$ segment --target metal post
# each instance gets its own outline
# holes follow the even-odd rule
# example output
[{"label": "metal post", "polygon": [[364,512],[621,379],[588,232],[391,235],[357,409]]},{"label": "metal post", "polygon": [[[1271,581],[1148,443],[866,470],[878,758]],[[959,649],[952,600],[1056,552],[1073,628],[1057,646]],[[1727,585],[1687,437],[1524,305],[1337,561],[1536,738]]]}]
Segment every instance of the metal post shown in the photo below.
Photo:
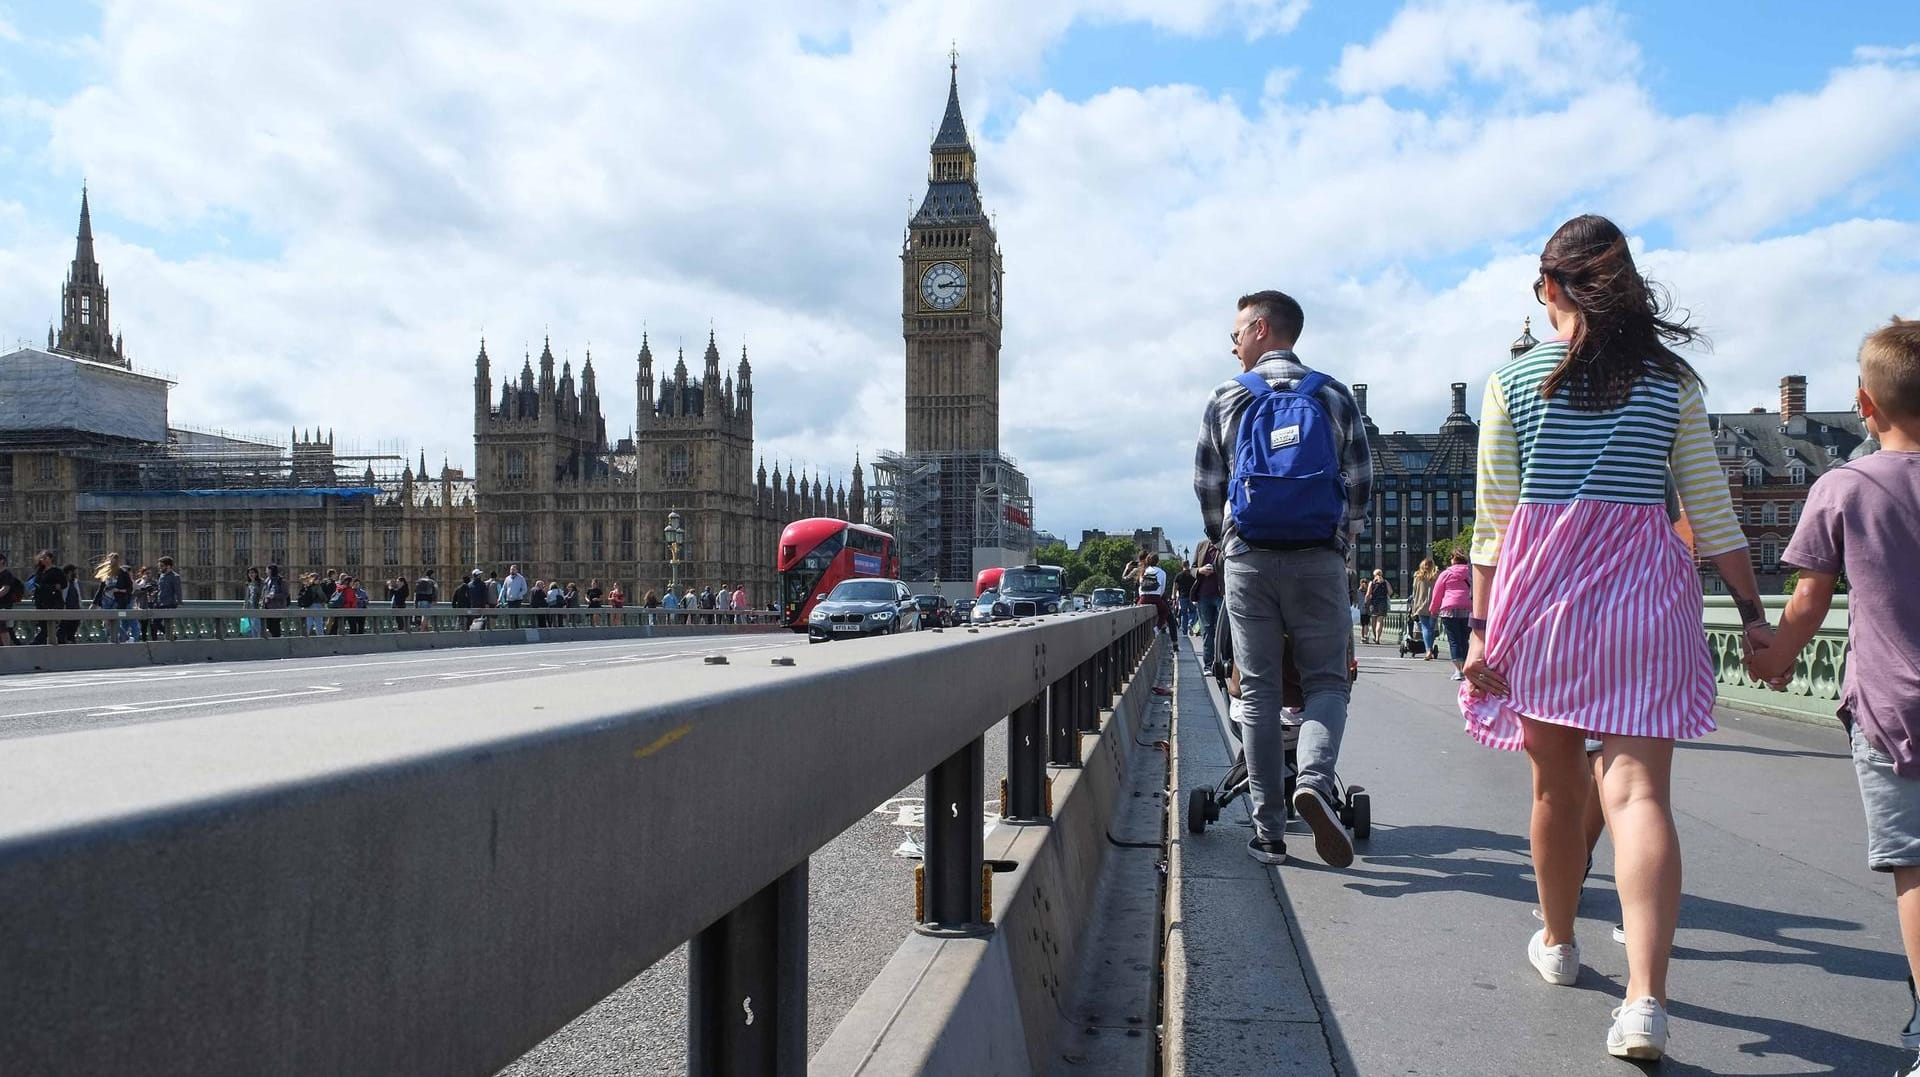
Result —
[{"label": "metal post", "polygon": [[983,913],[984,819],[984,736],[975,738],[926,775],[924,871],[925,921],[917,928],[921,933],[942,936],[975,936],[991,933]]},{"label": "metal post", "polygon": [[1076,708],[1081,732],[1098,733],[1100,726],[1100,709],[1093,682],[1093,660],[1089,658],[1076,667],[1074,674],[1077,687]]},{"label": "metal post", "polygon": [[1058,678],[1048,686],[1045,696],[1047,703],[1047,724],[1049,735],[1049,764],[1061,767],[1078,767],[1080,763],[1077,728],[1070,711],[1068,696],[1070,674]]},{"label": "metal post", "polygon": [[807,1059],[807,1003],[808,863],[803,861],[693,938],[689,951],[689,1026],[688,1057],[690,1077],[804,1077]]},{"label": "metal post", "polygon": [[1004,819],[1010,823],[1029,824],[1044,823],[1050,820],[1044,797],[1045,790],[1047,751],[1047,730],[1045,716],[1046,698],[1043,694],[1018,707],[1009,718],[1007,726],[1007,803],[1004,808]]}]

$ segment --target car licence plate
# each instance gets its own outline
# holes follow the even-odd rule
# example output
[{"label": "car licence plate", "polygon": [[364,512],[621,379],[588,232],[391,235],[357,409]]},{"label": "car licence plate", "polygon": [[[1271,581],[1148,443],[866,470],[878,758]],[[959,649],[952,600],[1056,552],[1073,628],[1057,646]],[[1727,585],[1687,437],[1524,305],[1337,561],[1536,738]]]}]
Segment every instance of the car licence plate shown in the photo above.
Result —
[{"label": "car licence plate", "polygon": [[834,624],[831,629],[836,632],[858,632],[861,626],[857,623],[853,624]]}]

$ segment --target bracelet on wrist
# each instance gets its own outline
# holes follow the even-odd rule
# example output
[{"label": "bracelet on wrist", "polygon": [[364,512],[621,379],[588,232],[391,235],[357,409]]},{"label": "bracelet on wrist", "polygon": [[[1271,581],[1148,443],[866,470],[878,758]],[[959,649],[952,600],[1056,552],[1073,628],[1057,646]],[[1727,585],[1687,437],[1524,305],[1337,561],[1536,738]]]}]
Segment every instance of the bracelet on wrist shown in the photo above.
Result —
[{"label": "bracelet on wrist", "polygon": [[1470,631],[1485,631],[1487,627],[1487,619],[1478,617],[1469,617],[1468,622]]}]

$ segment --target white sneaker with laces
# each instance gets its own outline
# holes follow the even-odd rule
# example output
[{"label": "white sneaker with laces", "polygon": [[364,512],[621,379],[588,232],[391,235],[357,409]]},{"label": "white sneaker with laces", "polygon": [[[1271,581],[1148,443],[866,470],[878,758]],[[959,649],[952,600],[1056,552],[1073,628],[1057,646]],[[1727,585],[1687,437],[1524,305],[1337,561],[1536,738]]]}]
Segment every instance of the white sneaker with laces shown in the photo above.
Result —
[{"label": "white sneaker with laces", "polygon": [[1462,671],[1455,670],[1451,675],[1450,679],[1456,682],[1462,681],[1464,679]]},{"label": "white sneaker with laces", "polygon": [[1646,1061],[1662,1058],[1668,1037],[1667,1016],[1661,1004],[1649,995],[1620,1006],[1612,1011],[1613,1023],[1608,1032],[1607,1045],[1610,1054],[1617,1057]]},{"label": "white sneaker with laces", "polygon": [[1533,933],[1528,945],[1528,958],[1539,974],[1547,983],[1562,986],[1572,985],[1577,980],[1580,964],[1577,944],[1571,943],[1548,947],[1544,944],[1545,928]]}]

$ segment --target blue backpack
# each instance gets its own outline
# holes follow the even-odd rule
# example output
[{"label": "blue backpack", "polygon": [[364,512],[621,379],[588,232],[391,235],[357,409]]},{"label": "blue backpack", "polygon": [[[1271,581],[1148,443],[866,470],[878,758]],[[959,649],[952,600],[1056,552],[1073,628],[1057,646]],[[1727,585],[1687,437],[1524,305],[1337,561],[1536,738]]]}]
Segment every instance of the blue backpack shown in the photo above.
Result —
[{"label": "blue backpack", "polygon": [[1346,516],[1347,486],[1342,472],[1333,424],[1317,392],[1331,381],[1324,373],[1310,372],[1294,390],[1276,390],[1259,373],[1245,372],[1234,379],[1253,395],[1240,420],[1228,490],[1228,510],[1236,532],[1253,547],[1306,548],[1335,545]]}]

